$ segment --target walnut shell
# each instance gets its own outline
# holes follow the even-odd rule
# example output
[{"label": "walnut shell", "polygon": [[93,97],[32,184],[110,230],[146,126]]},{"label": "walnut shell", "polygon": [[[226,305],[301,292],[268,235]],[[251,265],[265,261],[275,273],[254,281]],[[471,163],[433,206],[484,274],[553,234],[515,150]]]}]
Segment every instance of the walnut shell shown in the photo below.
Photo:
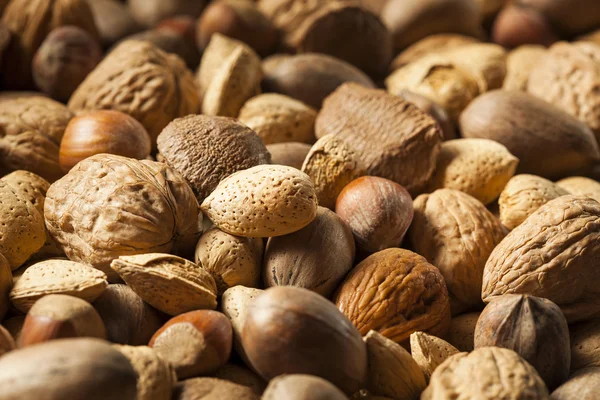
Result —
[{"label": "walnut shell", "polygon": [[59,146],[68,123],[74,115],[64,105],[45,97],[37,95],[21,97],[0,97],[0,168],[10,171],[19,170],[27,170],[35,173],[52,182],[60,178],[63,174],[59,165]]},{"label": "walnut shell", "polygon": [[569,380],[562,385],[553,392],[551,398],[554,400],[595,400],[597,397],[600,390],[600,368],[594,367],[590,367],[578,371],[571,376]]},{"label": "walnut shell", "polygon": [[442,339],[422,332],[414,332],[410,337],[410,346],[411,354],[414,359],[423,372],[428,382],[430,378],[437,367],[443,363],[447,359],[453,355],[459,353],[459,350],[454,347],[450,344]]},{"label": "walnut shell", "polygon": [[515,157],[500,143],[486,139],[456,139],[443,142],[438,157],[436,170],[429,184],[431,190],[446,188],[460,190],[474,197],[486,205],[490,203],[498,197],[509,180],[515,173],[519,160]]},{"label": "walnut shell", "polygon": [[164,164],[150,161],[140,161],[113,155],[102,154],[93,156],[81,162],[63,178],[52,185],[48,191],[45,206],[45,215],[47,228],[51,235],[60,243],[71,260],[84,262],[102,270],[113,280],[117,275],[109,268],[110,261],[122,255],[131,255],[151,252],[192,251],[200,235],[202,217],[192,190],[179,174]]},{"label": "walnut shell", "polygon": [[305,160],[312,147],[311,145],[303,143],[293,142],[287,142],[283,143],[277,143],[265,146],[271,155],[272,164],[285,165],[301,170]]},{"label": "walnut shell", "polygon": [[548,391],[543,381],[532,366],[512,350],[493,347],[484,347],[469,353],[459,353],[449,358],[436,369],[431,378],[430,384],[421,396],[422,400],[457,398],[461,397],[484,400],[501,399],[530,400],[549,400]]},{"label": "walnut shell", "polygon": [[506,294],[526,294],[549,299],[560,306],[569,323],[585,320],[600,314],[600,287],[597,281],[595,269],[595,261],[600,255],[600,204],[592,199],[567,195],[552,200],[541,207],[520,225],[507,235],[491,254],[484,268],[482,297],[485,302],[489,302],[496,297]]},{"label": "walnut shell", "polygon": [[596,180],[584,177],[576,176],[572,176],[574,177],[569,177],[556,182],[556,185],[561,188],[574,195],[592,198],[600,203],[600,183]]},{"label": "walnut shell", "polygon": [[569,192],[552,182],[544,178],[538,176],[526,174],[521,174],[510,179],[501,194],[499,200],[500,222],[509,229],[513,229],[519,225],[534,212],[549,201],[561,196],[569,194]]},{"label": "walnut shell", "polygon": [[342,284],[335,298],[336,305],[352,322],[363,335],[367,334],[370,330],[374,330],[398,343],[403,343],[414,331],[425,331],[435,335],[443,335],[447,330],[450,323],[450,306],[446,285],[440,272],[424,258],[408,250],[393,248],[376,253],[366,258],[353,269]]},{"label": "walnut shell", "polygon": [[477,323],[475,333],[475,348],[494,346],[507,348],[515,351],[535,368],[550,390],[556,388],[568,378],[571,359],[569,340],[569,330],[566,319],[557,305],[546,299],[529,296],[517,295],[504,295],[496,298],[489,303],[481,314]]},{"label": "walnut shell", "polygon": [[103,109],[109,109],[120,111],[133,117],[142,123],[154,141],[163,128],[173,119],[198,112],[200,108],[200,101],[193,75],[179,57],[166,53],[150,43],[130,40],[123,42],[108,54],[105,58],[86,78],[73,94],[69,102],[69,108],[75,112]]},{"label": "walnut shell", "polygon": [[347,396],[335,386],[324,379],[315,376],[298,374],[291,374],[277,377],[271,380],[262,397],[262,400],[347,400]]},{"label": "walnut shell", "polygon": [[195,262],[212,275],[216,283],[219,296],[223,294],[226,290],[237,285],[249,287],[258,287],[260,280],[264,244],[261,238],[245,238],[232,235],[213,227],[202,235],[197,245],[195,255]]},{"label": "walnut shell", "polygon": [[523,45],[511,51],[508,55],[506,63],[506,76],[503,85],[503,90],[512,90],[527,91],[528,80],[532,70],[546,52],[546,47],[539,45]]},{"label": "walnut shell", "polygon": [[483,271],[487,260],[492,251],[505,236],[504,229],[496,218],[476,199],[464,193],[450,189],[441,189],[432,193],[419,196],[414,200],[414,218],[409,232],[413,248],[419,254],[423,256],[440,270],[445,279],[451,301],[452,314],[482,306],[481,294]]},{"label": "walnut shell", "polygon": [[354,83],[345,83],[327,98],[316,122],[316,133],[318,138],[328,134],[336,134],[353,151],[358,155],[360,168],[365,169],[367,174],[387,178],[400,184],[411,192],[420,190],[433,174],[436,159],[442,138],[439,126],[435,120],[412,104],[398,97],[388,94],[383,91],[366,88]]},{"label": "walnut shell", "polygon": [[160,133],[157,139],[158,149],[163,162],[169,165],[181,174],[190,184],[200,204],[216,187],[220,181],[235,172],[258,165],[271,163],[270,155],[258,135],[253,131],[241,123],[229,118],[200,115],[190,115],[173,121]]},{"label": "walnut shell", "polygon": [[317,114],[316,110],[299,101],[284,95],[273,93],[269,93],[253,97],[244,104],[238,116],[239,121],[243,123],[255,131],[266,145],[274,143],[287,142],[313,143],[315,141],[314,126]]},{"label": "walnut shell", "polygon": [[270,238],[265,251],[263,278],[266,287],[277,286],[293,286],[305,288],[316,292],[326,297],[330,296],[353,266],[355,251],[355,243],[351,230],[337,214],[323,207],[319,207],[315,218],[309,225],[298,231],[287,235]]}]

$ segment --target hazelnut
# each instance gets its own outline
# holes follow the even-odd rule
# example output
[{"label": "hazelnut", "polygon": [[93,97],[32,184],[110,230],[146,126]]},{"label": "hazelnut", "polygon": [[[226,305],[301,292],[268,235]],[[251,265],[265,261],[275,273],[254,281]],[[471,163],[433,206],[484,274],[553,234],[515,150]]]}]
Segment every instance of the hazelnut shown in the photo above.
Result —
[{"label": "hazelnut", "polygon": [[512,48],[527,44],[540,44],[545,46],[549,46],[560,39],[559,38],[548,20],[540,13],[534,9],[515,5],[509,5],[500,12],[494,24],[492,33],[494,42],[508,48]]},{"label": "hazelnut", "polygon": [[350,228],[360,249],[372,253],[392,247],[399,247],[413,219],[413,206],[411,197],[404,187],[392,181],[382,178],[369,176],[356,179],[343,189],[337,199],[335,211]]},{"label": "hazelnut", "polygon": [[162,357],[173,365],[179,379],[183,379],[212,373],[227,362],[230,356],[232,345],[232,328],[229,319],[221,313],[208,310],[201,310],[185,313],[171,319],[156,332],[149,342],[149,346],[155,349]]},{"label": "hazelnut", "polygon": [[62,170],[66,173],[80,161],[93,155],[103,153],[114,154],[142,160],[150,154],[151,148],[150,137],[142,124],[128,115],[118,111],[106,110],[99,110],[86,113],[75,117],[68,124],[60,146],[59,155],[59,162]]},{"label": "hazelnut", "polygon": [[279,143],[271,144],[266,146],[267,150],[271,155],[272,164],[286,165],[300,170],[312,146],[310,144],[295,142],[287,142],[283,143]]},{"label": "hazelnut", "polygon": [[270,288],[253,300],[249,305],[242,333],[242,344],[252,366],[266,381],[283,374],[310,374],[326,379],[348,394],[356,392],[365,383],[367,368],[367,356],[366,347],[359,333],[345,317],[325,298],[309,290],[289,286]]},{"label": "hazelnut", "polygon": [[88,302],[75,297],[64,295],[48,295],[37,301],[29,311],[24,322],[19,341],[19,345],[23,347],[60,338],[92,337],[106,339],[106,330],[101,318],[96,311]]},{"label": "hazelnut", "polygon": [[262,397],[262,400],[313,400],[317,399],[338,400],[346,400],[348,397],[335,386],[324,379],[315,376],[296,374],[290,374],[277,377],[271,380]]},{"label": "hazelnut", "polygon": [[16,345],[14,340],[9,331],[4,327],[0,325],[0,357],[16,348]]},{"label": "hazelnut", "polygon": [[103,55],[99,43],[90,33],[83,29],[75,26],[64,26],[53,30],[46,38],[37,51],[33,59],[32,70],[34,80],[37,86],[42,92],[59,101],[66,102],[79,85],[101,60]]}]

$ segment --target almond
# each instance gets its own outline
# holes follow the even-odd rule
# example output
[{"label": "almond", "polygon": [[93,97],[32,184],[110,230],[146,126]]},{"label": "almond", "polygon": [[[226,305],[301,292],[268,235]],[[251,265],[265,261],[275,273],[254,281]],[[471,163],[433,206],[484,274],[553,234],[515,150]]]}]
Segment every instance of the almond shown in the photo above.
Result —
[{"label": "almond", "polygon": [[435,369],[447,359],[453,355],[459,353],[459,350],[445,341],[439,338],[423,332],[414,332],[410,337],[410,347],[412,356],[423,372],[428,381]]},{"label": "almond", "polygon": [[579,176],[574,176],[572,177],[566,178],[556,182],[556,185],[574,195],[588,197],[600,202],[600,182],[593,179],[588,178]]}]

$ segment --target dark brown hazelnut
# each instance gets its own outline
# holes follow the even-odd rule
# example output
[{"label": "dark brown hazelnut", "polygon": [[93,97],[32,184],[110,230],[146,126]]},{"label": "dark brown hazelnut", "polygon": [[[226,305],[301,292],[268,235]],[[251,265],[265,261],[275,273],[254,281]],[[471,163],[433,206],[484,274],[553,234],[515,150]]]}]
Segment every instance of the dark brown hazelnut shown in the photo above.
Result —
[{"label": "dark brown hazelnut", "polygon": [[514,48],[526,44],[539,44],[549,46],[559,40],[550,23],[542,14],[533,9],[510,5],[502,10],[496,19],[493,28],[493,41],[507,48]]},{"label": "dark brown hazelnut", "polygon": [[437,103],[422,95],[407,90],[403,90],[397,94],[401,97],[417,106],[418,108],[432,116],[438,123],[440,125],[444,140],[456,139],[457,137],[456,129],[453,122],[449,117],[447,112]]},{"label": "dark brown hazelnut", "polygon": [[300,170],[312,146],[309,144],[297,142],[286,142],[280,143],[270,144],[266,146],[271,155],[272,164],[291,166]]},{"label": "dark brown hazelnut", "polygon": [[207,6],[197,24],[197,41],[198,45],[201,50],[205,49],[208,44],[213,33],[217,32],[234,39],[242,41],[246,43],[262,56],[270,54],[274,49],[278,41],[278,32],[270,21],[258,8],[255,3],[245,0],[223,0],[213,2]]},{"label": "dark brown hazelnut", "polygon": [[101,61],[103,54],[99,44],[95,38],[87,31],[75,26],[64,26],[54,29],[44,40],[33,58],[32,71],[35,83],[40,90],[54,99],[64,102],[68,100],[79,85],[96,66]]},{"label": "dark brown hazelnut", "polygon": [[390,180],[378,177],[366,176],[354,180],[343,189],[337,199],[335,211],[350,228],[353,233],[359,248],[367,252],[374,253],[388,248],[399,247],[413,219],[413,206],[411,196],[404,187]]},{"label": "dark brown hazelnut", "polygon": [[142,29],[133,19],[126,5],[121,2],[113,0],[87,0],[92,12],[101,40],[102,44],[105,48],[110,46],[125,37]]},{"label": "dark brown hazelnut", "polygon": [[366,380],[367,364],[366,346],[359,333],[346,317],[327,299],[311,291],[301,288],[281,286],[268,289],[249,304],[242,334],[242,343],[247,356],[252,366],[264,379],[269,380],[283,374],[308,374],[326,379],[349,395],[362,388]]},{"label": "dark brown hazelnut", "polygon": [[232,328],[231,323],[227,317],[221,313],[209,310],[200,310],[182,314],[171,319],[156,332],[149,342],[149,346],[155,349],[162,357],[173,365],[180,380],[186,378],[209,374],[215,372],[229,360],[232,347]]},{"label": "dark brown hazelnut", "polygon": [[285,375],[277,377],[269,382],[269,384],[262,398],[264,400],[346,400],[347,396],[331,383],[321,378],[314,376],[297,374],[295,375]]},{"label": "dark brown hazelnut", "polygon": [[118,111],[106,110],[99,110],[80,115],[72,119],[66,127],[59,151],[59,163],[62,170],[66,173],[79,162],[96,154],[107,153],[138,159],[145,159],[151,152],[151,142],[150,137],[142,124],[128,115]]},{"label": "dark brown hazelnut", "polygon": [[524,295],[504,295],[494,299],[485,307],[478,320],[475,331],[475,348],[491,346],[508,348],[515,351],[535,368],[551,391],[567,380],[571,360],[569,330],[566,319],[558,306],[549,300],[542,298]]}]

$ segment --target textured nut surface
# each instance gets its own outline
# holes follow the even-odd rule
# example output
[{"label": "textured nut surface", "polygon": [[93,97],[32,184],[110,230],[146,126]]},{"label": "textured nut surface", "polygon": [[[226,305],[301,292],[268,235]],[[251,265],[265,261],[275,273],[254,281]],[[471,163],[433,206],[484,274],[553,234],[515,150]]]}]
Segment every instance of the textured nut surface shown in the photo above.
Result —
[{"label": "textured nut surface", "polygon": [[578,371],[571,376],[570,379],[554,391],[551,396],[552,400],[596,400],[600,387],[600,368],[594,367],[590,367]]},{"label": "textured nut surface", "polygon": [[113,280],[116,275],[109,267],[110,262],[119,256],[145,253],[177,251],[192,251],[200,235],[201,215],[194,194],[181,175],[164,164],[150,161],[140,161],[114,155],[100,154],[82,161],[63,178],[51,186],[47,193],[45,205],[45,217],[48,231],[61,244],[70,260],[84,262],[102,270]]},{"label": "textured nut surface", "polygon": [[220,368],[215,372],[214,377],[245,386],[250,388],[258,395],[262,394],[267,385],[267,384],[258,374],[246,367],[238,364],[228,363]]},{"label": "textured nut surface", "polygon": [[44,204],[47,191],[51,185],[45,179],[31,172],[23,170],[18,170],[2,177],[1,180],[7,183],[17,194],[21,198],[30,202],[35,206],[42,217],[44,213]]},{"label": "textured nut surface", "polygon": [[475,348],[494,346],[507,348],[515,351],[535,368],[551,391],[566,380],[569,374],[569,367],[571,360],[569,337],[569,330],[566,319],[557,305],[546,299],[531,296],[515,295],[505,295],[494,299],[486,307],[481,314],[476,326],[475,335]]},{"label": "textured nut surface", "polygon": [[590,367],[600,367],[600,319],[594,319],[589,321],[584,322],[570,326],[571,362],[570,368],[571,372]]},{"label": "textured nut surface", "polygon": [[12,271],[10,265],[4,256],[3,257],[0,252],[0,321],[2,321],[10,307],[9,294],[12,288],[13,284],[13,280]]},{"label": "textured nut surface", "polygon": [[436,369],[431,378],[430,384],[421,397],[422,400],[430,400],[444,398],[457,398],[461,397],[477,399],[517,399],[521,400],[536,399],[545,400],[549,399],[547,388],[533,367],[512,350],[492,347],[485,347],[469,353],[459,353],[449,358]]},{"label": "textured nut surface", "polygon": [[490,203],[497,198],[508,181],[515,173],[519,160],[514,156],[500,143],[486,139],[456,139],[443,142],[440,148],[435,172],[429,184],[431,190],[446,188],[460,190],[474,197],[486,205]]},{"label": "textured nut surface", "polygon": [[570,323],[587,319],[600,313],[598,301],[599,289],[594,266],[600,251],[600,204],[592,199],[567,195],[555,199],[542,206],[520,225],[507,235],[491,254],[484,268],[482,297],[485,302],[490,302],[493,298],[506,294],[526,294],[549,299],[559,306]]},{"label": "textured nut surface", "polygon": [[442,33],[438,34],[430,35],[412,44],[401,52],[392,62],[389,70],[393,71],[401,67],[427,55],[441,52],[460,47],[465,45],[480,42],[476,38],[459,34],[447,33]]},{"label": "textured nut surface", "polygon": [[556,184],[544,178],[538,176],[526,174],[521,174],[510,179],[501,194],[498,202],[500,209],[500,220],[504,226],[512,230],[519,225],[529,216],[547,202],[561,196],[569,194],[569,192]]},{"label": "textured nut surface", "polygon": [[271,162],[270,155],[258,135],[246,126],[230,118],[199,115],[191,115],[173,121],[161,132],[157,139],[157,143],[160,154],[165,162],[180,173],[190,184],[199,202],[203,201],[217,186],[220,181],[235,172],[261,164],[267,164]]},{"label": "textured nut surface", "polygon": [[259,285],[264,243],[261,238],[245,238],[232,235],[213,227],[202,235],[197,245],[195,255],[195,262],[214,277],[217,286],[218,295],[222,295],[226,290],[237,285],[249,287],[255,287]]},{"label": "textured nut surface", "polygon": [[449,189],[441,189],[432,193],[419,196],[414,200],[414,217],[409,233],[414,251],[423,256],[441,271],[447,285],[453,314],[481,306],[481,283],[485,264],[492,251],[505,236],[504,230],[495,216],[486,209],[484,205],[474,198],[460,191]]},{"label": "textured nut surface", "polygon": [[480,313],[478,312],[473,312],[471,313],[462,314],[452,318],[449,331],[446,337],[447,341],[453,346],[462,352],[471,352],[474,348],[474,332]]},{"label": "textured nut surface", "polygon": [[90,302],[96,300],[102,293],[108,284],[104,273],[90,266],[76,262],[56,259],[39,262],[27,268],[21,277],[15,284],[10,294],[11,303],[21,311],[25,312],[41,297],[51,294],[65,294],[80,298]]},{"label": "textured nut surface", "polygon": [[410,346],[411,354],[415,361],[424,373],[425,377],[428,381],[435,369],[447,359],[453,355],[459,353],[459,350],[454,347],[450,344],[442,339],[422,332],[413,332],[410,337]]},{"label": "textured nut surface", "polygon": [[322,109],[317,118],[316,127],[317,138],[329,134],[334,134],[358,155],[360,168],[365,169],[367,174],[387,178],[400,184],[411,192],[421,189],[433,173],[441,139],[441,130],[435,120],[412,104],[398,97],[388,94],[383,91],[366,88],[354,83],[345,83],[327,98]]},{"label": "textured nut surface", "polygon": [[526,91],[529,77],[533,69],[546,52],[546,47],[539,45],[522,45],[510,52],[507,57],[506,64],[506,76],[502,87],[505,90],[513,90]]},{"label": "textured nut surface", "polygon": [[190,379],[179,382],[174,388],[173,395],[173,400],[218,400],[227,399],[250,400],[260,400],[260,395],[256,394],[248,387],[220,379],[214,378],[203,377]]},{"label": "textured nut surface", "polygon": [[217,288],[213,277],[199,266],[180,257],[168,254],[151,253],[131,256],[122,256],[112,262],[111,267],[142,299],[157,309],[170,315],[176,315],[198,309],[215,309],[217,304],[216,300]]},{"label": "textured nut surface", "polygon": [[370,331],[364,338],[367,348],[369,369],[368,370],[367,387],[370,393],[392,398],[409,399],[418,399],[421,392],[426,388],[426,380],[419,366],[407,351],[403,347],[375,331]]},{"label": "textured nut surface", "polygon": [[557,186],[565,190],[571,194],[579,196],[588,197],[600,202],[600,182],[593,179],[577,176],[565,178],[555,183]]},{"label": "textured nut surface", "polygon": [[265,252],[263,278],[266,287],[277,286],[295,286],[312,290],[326,297],[330,296],[353,266],[355,251],[354,238],[351,231],[341,218],[333,212],[323,207],[319,207],[315,218],[309,225],[298,231],[290,234],[269,239]]},{"label": "textured nut surface", "polygon": [[260,165],[233,174],[222,180],[214,191],[202,202],[201,209],[218,228],[231,234],[247,237],[269,237],[283,235],[297,231],[307,225],[315,218],[317,209],[317,199],[312,181],[307,175],[291,167],[275,165]]},{"label": "textured nut surface", "polygon": [[21,97],[13,97],[4,95],[0,100],[0,167],[8,171],[21,170],[28,170],[35,173],[52,182],[60,178],[63,174],[58,163],[59,146],[68,123],[73,115],[69,109],[62,104],[42,96],[36,95]]},{"label": "textured nut surface", "polygon": [[173,387],[176,383],[176,378],[172,366],[166,361],[154,350],[146,346],[134,346],[115,345],[113,347],[127,358],[138,375],[137,386],[137,400],[170,400]]},{"label": "textured nut surface", "polygon": [[262,397],[263,400],[323,400],[344,400],[348,397],[331,383],[321,378],[315,376],[296,374],[278,376],[270,381]]},{"label": "textured nut surface", "polygon": [[371,255],[355,267],[350,273],[340,287],[335,299],[336,305],[352,322],[363,335],[367,334],[370,330],[374,330],[398,343],[405,342],[414,331],[424,331],[434,334],[442,335],[447,331],[450,321],[450,308],[447,288],[441,273],[423,257],[404,249],[391,248]]},{"label": "textured nut surface", "polygon": [[361,168],[359,154],[351,149],[338,135],[329,134],[322,137],[312,146],[303,163],[302,169],[312,180],[314,184],[320,206],[326,207],[330,209],[334,209],[337,197],[344,187],[352,181],[365,173]]},{"label": "textured nut surface", "polygon": [[142,123],[154,141],[163,128],[173,119],[198,112],[200,108],[200,101],[193,75],[179,57],[165,53],[150,43],[138,41],[124,41],[108,54],[105,58],[87,77],[70,98],[69,108],[75,112],[99,109],[109,109],[120,111],[133,117]]},{"label": "textured nut surface", "polygon": [[284,95],[273,93],[267,93],[252,98],[245,103],[240,111],[238,119],[257,133],[266,145],[274,143],[291,142],[313,143],[315,141],[314,126],[317,114],[316,110],[299,101]]},{"label": "textured nut surface", "polygon": [[308,144],[295,142],[286,142],[284,143],[277,143],[265,146],[271,155],[272,164],[284,165],[296,168],[300,170],[312,146]]}]

